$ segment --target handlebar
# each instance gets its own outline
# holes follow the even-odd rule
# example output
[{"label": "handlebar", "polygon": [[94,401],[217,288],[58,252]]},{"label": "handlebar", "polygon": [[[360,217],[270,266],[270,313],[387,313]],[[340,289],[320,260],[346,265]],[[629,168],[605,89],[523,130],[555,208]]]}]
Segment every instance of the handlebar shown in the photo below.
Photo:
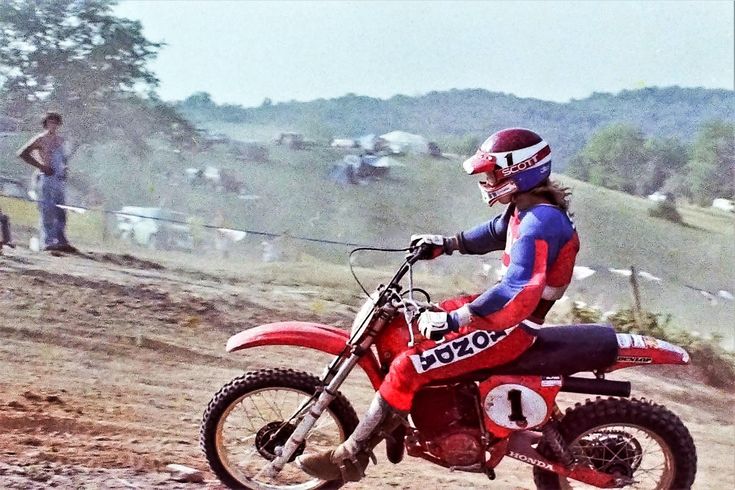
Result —
[{"label": "handlebar", "polygon": [[[364,250],[395,252],[405,252],[405,258],[398,270],[388,284],[384,291],[391,289],[400,291],[400,283],[404,276],[409,272],[409,284],[408,288],[409,296],[408,301],[413,302],[414,300],[412,296],[413,287],[412,282],[412,267],[415,263],[423,258],[428,247],[425,243],[421,245],[412,245],[406,248],[399,249],[364,247],[359,247],[351,251],[349,260],[350,272],[366,296],[370,297],[371,295],[365,288],[357,277],[353,268],[352,256],[356,252]],[[385,295],[381,295],[383,300],[387,299]]]},{"label": "handlebar", "polygon": [[[351,273],[366,295],[371,298],[372,306],[380,308],[388,306],[397,309],[402,309],[409,331],[410,338],[409,346],[416,345],[412,325],[416,317],[424,311],[436,308],[430,301],[430,297],[424,290],[416,289],[417,292],[423,293],[428,301],[420,301],[415,299],[413,295],[415,289],[413,285],[413,265],[420,260],[424,259],[429,248],[425,243],[421,245],[415,245],[402,249],[381,249],[369,247],[362,247],[352,250],[349,263]],[[398,270],[387,285],[378,287],[378,298],[371,295],[359,281],[352,267],[352,255],[359,250],[366,250],[400,252],[405,252],[405,258]],[[402,295],[400,282],[408,272],[409,276],[407,287]],[[370,318],[365,316],[360,327]],[[353,326],[353,336],[358,335]]]}]

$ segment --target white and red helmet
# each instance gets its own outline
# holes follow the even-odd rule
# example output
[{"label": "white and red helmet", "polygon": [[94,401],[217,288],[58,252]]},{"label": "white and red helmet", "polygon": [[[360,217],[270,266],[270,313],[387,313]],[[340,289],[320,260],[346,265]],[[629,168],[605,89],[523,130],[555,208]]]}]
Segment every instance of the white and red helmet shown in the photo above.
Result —
[{"label": "white and red helmet", "polygon": [[488,137],[475,154],[463,163],[463,167],[468,174],[486,173],[488,180],[478,184],[485,202],[491,206],[504,196],[519,192],[525,192],[537,186],[550,176],[551,168],[551,148],[536,132],[522,128],[509,128],[497,132]]}]

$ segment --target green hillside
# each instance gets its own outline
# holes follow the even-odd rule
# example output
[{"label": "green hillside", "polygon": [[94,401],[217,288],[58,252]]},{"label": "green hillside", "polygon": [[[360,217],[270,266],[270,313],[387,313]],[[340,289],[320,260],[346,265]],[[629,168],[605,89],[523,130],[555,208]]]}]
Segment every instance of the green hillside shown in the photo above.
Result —
[{"label": "green hillside", "polygon": [[[191,214],[198,223],[213,223],[218,215],[229,227],[384,246],[404,246],[413,232],[433,232],[451,234],[476,224],[496,214],[481,202],[475,178],[466,176],[456,160],[404,157],[399,159],[403,166],[392,168],[388,179],[363,185],[340,186],[327,178],[333,163],[344,155],[327,147],[295,152],[279,146],[269,146],[269,162],[261,163],[234,159],[226,142],[197,153],[176,153],[161,145],[143,160],[117,143],[81,149],[72,163],[76,179],[88,187],[71,193],[72,197],[108,209],[118,209],[121,205],[164,206]],[[713,306],[685,284],[715,292],[720,289],[732,291],[735,250],[733,215],[694,207],[681,209],[686,226],[649,217],[647,212],[655,203],[560,176],[574,191],[572,207],[583,245],[578,263],[601,270],[594,276],[575,283],[569,295],[606,309],[629,304],[629,279],[606,272],[608,267],[619,269],[634,266],[662,279],[661,283],[641,280],[644,308],[674,315],[674,323],[701,332],[718,331],[732,339],[733,303],[723,300]],[[470,278],[478,291],[496,280],[481,275],[483,261],[496,268],[498,253],[491,257],[447,257],[422,266],[459,284],[458,278]],[[236,195],[186,183],[184,168],[211,165],[227,170],[244,182],[248,194],[258,199],[239,200]],[[281,245],[291,258],[304,254],[343,264],[349,248],[283,239]],[[0,174],[25,177],[31,172],[12,155],[13,148],[25,135],[1,140]],[[258,258],[262,236],[250,235],[241,245],[239,253]],[[363,265],[391,264],[397,257],[374,254],[361,259]],[[239,136],[245,138],[254,133],[244,128]]]}]

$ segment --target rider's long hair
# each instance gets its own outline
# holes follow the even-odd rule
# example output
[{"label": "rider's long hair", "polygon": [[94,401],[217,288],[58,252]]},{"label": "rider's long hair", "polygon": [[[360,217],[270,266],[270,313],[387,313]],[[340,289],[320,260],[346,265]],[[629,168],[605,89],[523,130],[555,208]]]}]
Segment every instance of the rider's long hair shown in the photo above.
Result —
[{"label": "rider's long hair", "polygon": [[537,186],[527,192],[543,198],[564,211],[569,212],[571,192],[569,188],[547,178]]}]

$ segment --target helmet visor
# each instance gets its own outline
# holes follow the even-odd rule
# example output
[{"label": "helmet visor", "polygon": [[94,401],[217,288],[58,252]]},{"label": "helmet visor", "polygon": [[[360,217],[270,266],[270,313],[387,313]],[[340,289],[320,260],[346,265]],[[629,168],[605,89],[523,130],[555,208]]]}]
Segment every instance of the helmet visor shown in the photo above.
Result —
[{"label": "helmet visor", "polygon": [[493,171],[497,165],[495,156],[479,149],[474,155],[463,162],[463,167],[467,174],[471,175]]}]

